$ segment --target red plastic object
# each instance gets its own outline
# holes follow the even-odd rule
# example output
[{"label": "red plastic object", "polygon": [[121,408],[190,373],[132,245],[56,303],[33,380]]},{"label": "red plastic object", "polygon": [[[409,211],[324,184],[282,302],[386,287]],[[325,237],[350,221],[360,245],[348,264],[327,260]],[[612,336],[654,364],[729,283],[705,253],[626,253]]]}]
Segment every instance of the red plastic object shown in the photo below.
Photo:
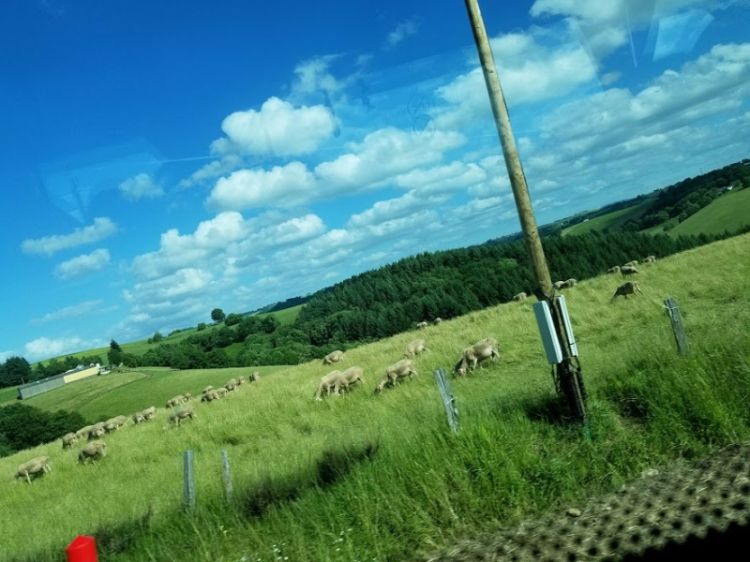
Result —
[{"label": "red plastic object", "polygon": [[95,539],[91,536],[81,536],[79,535],[71,542],[65,550],[68,562],[98,562]]}]

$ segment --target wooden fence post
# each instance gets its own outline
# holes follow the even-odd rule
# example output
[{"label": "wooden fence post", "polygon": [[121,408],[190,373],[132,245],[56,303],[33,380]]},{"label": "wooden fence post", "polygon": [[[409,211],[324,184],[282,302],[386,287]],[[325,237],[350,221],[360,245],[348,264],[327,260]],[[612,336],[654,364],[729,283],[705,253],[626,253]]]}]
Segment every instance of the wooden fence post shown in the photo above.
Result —
[{"label": "wooden fence post", "polygon": [[664,302],[671,323],[678,349],[680,354],[685,355],[688,353],[688,342],[679,308],[676,300],[672,297],[668,297]]},{"label": "wooden fence post", "polygon": [[444,405],[449,426],[454,433],[458,432],[459,426],[458,411],[455,403],[455,399],[452,395],[446,375],[445,370],[441,369],[437,369],[434,373],[438,388]]},{"label": "wooden fence post", "polygon": [[221,451],[222,469],[224,489],[225,493],[225,497],[228,502],[231,502],[233,494],[233,486],[229,462],[227,451],[223,448]]},{"label": "wooden fence post", "polygon": [[184,506],[187,511],[193,511],[196,503],[194,474],[193,465],[194,456],[192,450],[186,450],[183,455],[184,477]]}]

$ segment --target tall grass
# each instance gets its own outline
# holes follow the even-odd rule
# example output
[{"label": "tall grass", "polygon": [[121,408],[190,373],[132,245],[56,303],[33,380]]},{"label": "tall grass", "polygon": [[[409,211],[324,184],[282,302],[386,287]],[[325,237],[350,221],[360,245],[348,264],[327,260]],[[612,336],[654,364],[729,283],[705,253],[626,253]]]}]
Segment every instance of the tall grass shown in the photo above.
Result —
[{"label": "tall grass", "polygon": [[[255,384],[245,386],[224,401],[195,407],[199,418],[178,428],[167,428],[163,409],[153,424],[127,428],[106,438],[111,455],[98,464],[77,467],[74,451],[62,451],[59,441],[0,460],[0,513],[13,515],[3,520],[1,560],[57,560],[63,545],[77,533],[92,532],[104,538],[104,561],[409,560],[460,537],[512,523],[551,507],[576,505],[591,494],[609,491],[648,468],[699,456],[718,446],[750,437],[750,365],[748,290],[750,286],[749,235],[686,252],[644,268],[639,280],[645,295],[608,303],[619,278],[603,277],[584,282],[567,294],[589,391],[589,435],[559,417],[549,371],[542,354],[529,303],[514,303],[480,311],[419,332],[431,349],[416,361],[421,375],[377,397],[371,393],[385,366],[399,358],[406,343],[418,334],[408,333],[348,351],[344,364],[364,366],[367,384],[344,397],[315,402],[311,398],[320,376],[329,370],[318,362],[281,370]],[[450,434],[430,371],[453,364],[464,345],[492,334],[501,342],[502,361],[452,382],[461,417],[460,434]],[[189,447],[196,452],[198,510],[190,516],[180,512],[181,452]],[[688,357],[678,356],[661,299],[674,295],[682,309],[692,350]],[[17,463],[37,454],[49,454],[54,472],[28,485],[9,481]],[[236,500],[230,506],[222,500],[219,450],[227,448],[235,478]]]}]

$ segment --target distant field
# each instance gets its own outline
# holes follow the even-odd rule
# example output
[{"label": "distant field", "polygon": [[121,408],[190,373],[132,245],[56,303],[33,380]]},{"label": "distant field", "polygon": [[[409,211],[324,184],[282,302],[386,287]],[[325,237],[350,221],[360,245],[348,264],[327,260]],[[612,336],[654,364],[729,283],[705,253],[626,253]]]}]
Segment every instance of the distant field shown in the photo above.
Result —
[{"label": "distant field", "polygon": [[0,389],[0,406],[4,403],[15,399],[17,395],[17,391],[16,387],[9,387]]},{"label": "distant field", "polygon": [[292,307],[281,310],[268,313],[262,313],[257,316],[262,317],[271,315],[276,317],[279,322],[283,325],[291,324],[295,321],[304,305],[298,305]]},{"label": "distant field", "polygon": [[562,235],[579,235],[594,231],[602,231],[609,228],[616,228],[633,218],[636,218],[644,212],[651,201],[647,200],[639,204],[605,214],[577,224],[563,230]]},{"label": "distant field", "polygon": [[675,236],[705,233],[710,234],[719,234],[727,230],[731,232],[750,224],[750,189],[745,189],[724,194],[668,232],[669,236]]},{"label": "distant field", "polygon": [[251,367],[178,371],[162,367],[145,367],[118,373],[86,379],[25,400],[24,403],[45,410],[52,411],[61,409],[78,412],[91,422],[123,414],[129,414],[152,405],[163,406],[166,400],[178,394],[189,392],[196,396],[207,384],[222,385],[230,378],[258,370],[262,377],[287,367]]}]

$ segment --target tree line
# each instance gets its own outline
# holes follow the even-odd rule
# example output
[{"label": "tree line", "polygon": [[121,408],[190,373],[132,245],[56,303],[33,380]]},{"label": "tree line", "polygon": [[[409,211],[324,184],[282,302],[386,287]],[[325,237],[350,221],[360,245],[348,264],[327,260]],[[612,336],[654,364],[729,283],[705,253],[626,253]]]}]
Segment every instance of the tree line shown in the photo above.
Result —
[{"label": "tree line", "polygon": [[[222,313],[223,321],[209,329],[200,330],[178,343],[162,342],[140,356],[114,351],[114,364],[168,366],[180,369],[281,364],[295,364],[322,357],[329,351],[379,339],[410,329],[418,321],[452,317],[508,301],[519,291],[531,292],[535,286],[523,241],[506,240],[501,243],[489,243],[468,248],[422,254],[361,274],[312,294],[293,324],[281,325],[272,314],[264,317]],[[620,232],[606,233],[593,232],[578,236],[545,236],[543,242],[553,280],[572,278],[583,279],[601,274],[609,267],[652,254],[661,257],[716,240],[719,236],[685,236],[674,239],[665,235],[654,236],[636,233]]]}]

